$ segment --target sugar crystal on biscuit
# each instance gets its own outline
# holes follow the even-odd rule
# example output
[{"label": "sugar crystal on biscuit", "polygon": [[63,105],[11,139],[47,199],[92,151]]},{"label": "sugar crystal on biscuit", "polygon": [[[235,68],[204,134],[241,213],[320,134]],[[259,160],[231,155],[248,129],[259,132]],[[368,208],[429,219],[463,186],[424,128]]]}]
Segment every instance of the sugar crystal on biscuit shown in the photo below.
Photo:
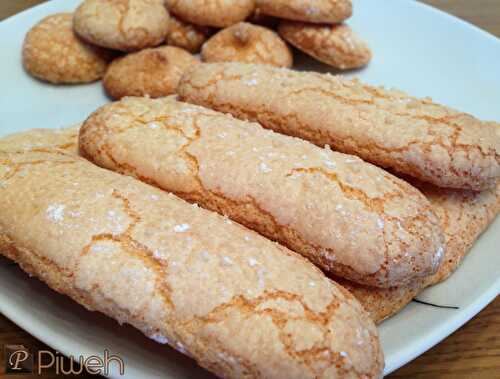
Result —
[{"label": "sugar crystal on biscuit", "polygon": [[327,166],[331,168],[335,168],[336,166],[337,165],[333,162],[329,160],[325,160],[324,163]]},{"label": "sugar crystal on biscuit", "polygon": [[383,219],[379,218],[377,221],[377,225],[379,229],[383,229],[385,224]]},{"label": "sugar crystal on biscuit", "polygon": [[49,205],[46,211],[47,218],[52,221],[54,222],[58,222],[64,220],[64,215],[65,205],[57,204],[52,204],[50,205]]},{"label": "sugar crystal on biscuit", "polygon": [[259,167],[262,172],[267,173],[271,172],[273,170],[268,166],[267,165],[267,164],[263,162],[261,162]]},{"label": "sugar crystal on biscuit", "polygon": [[188,231],[190,228],[189,224],[184,223],[182,224],[177,225],[174,227],[174,231],[177,233],[182,233]]},{"label": "sugar crystal on biscuit", "polygon": [[232,259],[231,258],[227,256],[223,256],[221,261],[222,261],[221,263],[222,265],[227,267],[232,265],[233,263]]},{"label": "sugar crystal on biscuit", "polygon": [[252,267],[253,267],[259,264],[259,262],[254,258],[249,258],[248,260],[248,264]]}]

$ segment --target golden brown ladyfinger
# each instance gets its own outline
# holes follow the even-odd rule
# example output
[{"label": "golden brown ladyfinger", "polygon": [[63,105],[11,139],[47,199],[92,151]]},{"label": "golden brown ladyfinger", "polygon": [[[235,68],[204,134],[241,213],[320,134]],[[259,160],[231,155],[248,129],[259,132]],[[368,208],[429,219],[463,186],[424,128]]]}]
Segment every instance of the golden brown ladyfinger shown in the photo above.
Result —
[{"label": "golden brown ladyfinger", "polygon": [[477,239],[488,227],[494,220],[496,216],[500,211],[500,183],[496,188],[480,192],[475,192],[462,190],[444,189],[422,183],[414,183],[425,195],[430,201],[434,210],[441,222],[445,237],[445,250],[444,259],[437,273],[423,280],[418,280],[407,286],[384,289],[364,286],[341,279],[335,278],[336,281],[350,291],[361,303],[377,324],[385,319],[397,313],[425,288],[446,280],[458,267]]},{"label": "golden brown ladyfinger", "polygon": [[359,81],[310,72],[298,72],[270,67],[237,63],[215,63],[200,65],[187,72],[180,84],[178,92],[183,100],[233,114],[237,117],[260,122],[264,127],[309,140],[321,146],[328,144],[335,150],[356,155],[378,165],[441,187],[481,190],[494,187],[500,176],[500,125],[493,122],[482,122],[471,116],[434,103],[429,99],[416,99],[401,92],[388,90],[363,84]]},{"label": "golden brown ladyfinger", "polygon": [[437,273],[427,280],[428,285],[436,284],[445,280],[456,270],[477,239],[488,227],[494,220],[500,211],[500,183],[494,188],[480,192],[439,188],[429,184],[412,182],[429,199],[436,214],[441,221],[445,239],[445,257]]},{"label": "golden brown ladyfinger", "polygon": [[213,213],[189,204],[172,195],[128,177],[105,170],[61,150],[36,148],[31,150],[12,144],[0,150],[0,252],[16,262],[26,271],[89,309],[102,312],[122,323],[129,323],[160,343],[167,343],[197,360],[199,364],[223,378],[349,378],[354,377],[381,378],[383,359],[376,328],[357,301],[345,290],[327,278],[307,260],[243,227]]},{"label": "golden brown ladyfinger", "polygon": [[340,284],[350,292],[359,301],[375,323],[379,324],[398,313],[403,309],[418,295],[425,289],[425,280],[417,280],[409,284],[404,286],[385,288],[378,288],[362,285],[345,280],[341,278],[336,278],[332,277],[336,282]]},{"label": "golden brown ladyfinger", "polygon": [[45,149],[49,148],[63,150],[78,156],[78,135],[81,124],[70,127],[57,129],[33,129],[8,135],[0,138],[0,150],[17,148],[22,150]]},{"label": "golden brown ladyfinger", "polygon": [[133,176],[225,215],[302,254],[325,270],[361,283],[383,287],[401,285],[419,277],[431,275],[437,270],[442,257],[442,236],[440,226],[426,199],[410,185],[379,168],[355,157],[320,148],[306,141],[282,135],[218,112],[167,98],[159,99],[127,98],[121,101],[103,106],[87,119],[80,133],[80,148],[83,154],[98,165]]}]

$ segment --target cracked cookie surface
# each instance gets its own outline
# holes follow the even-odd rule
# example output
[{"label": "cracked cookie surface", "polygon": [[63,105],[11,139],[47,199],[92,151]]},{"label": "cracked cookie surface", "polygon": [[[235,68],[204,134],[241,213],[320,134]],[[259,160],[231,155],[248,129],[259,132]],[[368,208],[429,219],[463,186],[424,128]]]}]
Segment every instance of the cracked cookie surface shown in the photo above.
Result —
[{"label": "cracked cookie surface", "polygon": [[444,281],[456,270],[472,247],[474,243],[495,219],[500,210],[500,183],[494,188],[480,192],[439,188],[425,183],[417,183],[412,183],[429,199],[436,214],[441,222],[445,238],[445,258],[437,273],[427,280],[428,285],[433,285]]},{"label": "cracked cookie surface", "polygon": [[256,0],[257,9],[262,13],[279,18],[314,23],[338,23],[343,21],[352,15],[352,4],[351,0]]},{"label": "cracked cookie surface", "polygon": [[81,123],[73,126],[57,129],[33,129],[4,136],[0,138],[0,151],[14,146],[23,150],[44,149],[48,148],[62,150],[75,155],[78,155],[78,136]]},{"label": "cracked cookie surface", "polygon": [[30,148],[18,140],[0,151],[0,252],[16,262],[28,273],[36,276],[55,290],[67,295],[90,310],[100,311],[122,323],[129,323],[160,343],[166,343],[197,360],[200,365],[225,378],[338,378],[380,378],[383,370],[383,358],[376,328],[356,300],[345,290],[324,276],[318,269],[298,255],[221,216],[189,204],[172,195],[128,177],[104,170],[83,159],[53,148]]},{"label": "cracked cookie surface", "polygon": [[357,80],[310,72],[299,72],[271,67],[236,63],[204,63],[186,72],[177,90],[182,100],[230,113],[239,118],[258,122],[267,128],[308,140],[320,146],[329,145],[335,150],[356,155],[372,163],[441,187],[478,190],[494,188],[500,176],[500,124],[493,122],[483,122],[469,115],[435,103],[428,98],[418,99],[397,91],[366,85]]},{"label": "cracked cookie surface", "polygon": [[112,57],[112,53],[104,49],[88,44],[76,36],[73,31],[73,15],[69,13],[58,13],[45,18],[30,29],[24,40],[22,51],[23,66],[29,74],[41,80],[57,84],[71,84],[92,82],[101,78],[104,74],[108,64]]},{"label": "cracked cookie surface", "polygon": [[74,16],[74,30],[81,38],[95,45],[122,51],[133,51],[155,46],[161,44],[167,36],[169,24],[169,14],[162,0],[85,0],[76,10]]},{"label": "cracked cookie surface", "polygon": [[346,24],[328,25],[320,25],[289,21],[282,21],[278,28],[279,35],[291,44],[300,50],[318,60],[335,68],[343,70],[365,67],[371,59],[372,55],[371,51],[367,44],[359,38],[357,34]]},{"label": "cracked cookie surface", "polygon": [[264,27],[244,22],[242,22],[222,30],[210,38],[202,47],[202,60],[206,62],[228,62],[232,61],[239,62],[261,64],[268,64],[279,67],[291,67],[293,63],[293,57],[291,51],[287,45],[276,32]]},{"label": "cracked cookie surface", "polygon": [[161,99],[128,98],[101,108],[88,118],[80,132],[80,146],[84,154],[97,164],[135,177],[230,217],[302,254],[326,270],[362,283],[384,287],[406,283],[414,278],[431,275],[440,264],[442,249],[441,230],[427,200],[415,189],[403,181],[356,157],[321,149],[311,143],[263,129],[259,125],[241,121],[227,115],[167,98]]},{"label": "cracked cookie surface", "polygon": [[169,29],[166,40],[167,45],[179,47],[184,49],[194,54],[199,52],[203,44],[211,33],[211,28],[195,25],[182,20],[172,15],[170,15]]},{"label": "cracked cookie surface", "polygon": [[170,12],[182,19],[197,25],[208,26],[222,28],[230,26],[244,20],[251,15],[255,8],[255,0],[164,0]]},{"label": "cracked cookie surface", "polygon": [[431,203],[432,207],[439,218],[445,235],[445,250],[444,259],[437,273],[423,280],[417,281],[408,286],[385,289],[363,286],[337,278],[332,278],[351,292],[360,302],[375,322],[379,323],[397,313],[424,289],[447,279],[459,266],[477,239],[490,225],[500,211],[500,184],[494,189],[477,192],[462,190],[444,189],[422,183],[412,183],[421,190]]},{"label": "cracked cookie surface", "polygon": [[115,99],[119,99],[126,96],[149,96],[155,98],[170,95],[174,93],[182,76],[186,70],[199,62],[193,55],[183,49],[171,46],[162,46],[162,47],[146,49],[118,58],[111,63],[103,79],[103,85],[109,96]]}]

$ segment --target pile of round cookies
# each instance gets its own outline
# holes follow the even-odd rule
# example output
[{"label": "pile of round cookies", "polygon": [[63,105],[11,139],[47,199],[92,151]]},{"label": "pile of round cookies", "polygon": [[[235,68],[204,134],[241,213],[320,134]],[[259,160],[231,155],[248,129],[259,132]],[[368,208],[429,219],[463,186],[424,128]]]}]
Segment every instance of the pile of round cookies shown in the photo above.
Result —
[{"label": "pile of round cookies", "polygon": [[33,27],[26,36],[23,48],[23,64],[28,73],[39,79],[57,84],[88,83],[102,78],[105,90],[112,98],[119,99],[125,96],[149,96],[155,98],[174,94],[179,81],[185,70],[200,62],[225,62],[232,61],[287,67],[293,66],[293,53],[287,42],[316,59],[340,70],[364,67],[371,59],[371,50],[343,21],[352,15],[352,0],[225,0],[85,0],[73,13],[60,13],[46,17]]}]

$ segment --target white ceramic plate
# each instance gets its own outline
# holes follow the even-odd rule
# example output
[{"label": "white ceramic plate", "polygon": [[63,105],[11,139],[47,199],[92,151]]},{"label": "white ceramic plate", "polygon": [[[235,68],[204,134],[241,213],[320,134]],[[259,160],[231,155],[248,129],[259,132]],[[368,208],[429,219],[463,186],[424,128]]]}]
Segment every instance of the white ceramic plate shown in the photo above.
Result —
[{"label": "white ceramic plate", "polygon": [[[414,1],[404,0],[355,0],[355,14],[350,23],[369,43],[374,52],[374,59],[368,69],[350,74],[359,76],[366,82],[399,88],[417,96],[430,96],[440,102],[471,113],[483,119],[500,121],[500,40],[462,21]],[[158,378],[211,378],[210,374],[197,367],[192,361],[168,348],[150,341],[131,327],[121,326],[101,315],[89,312],[65,298],[52,292],[37,280],[29,279],[15,266],[0,258],[0,311],[36,337],[66,355],[82,355],[102,354],[105,348],[125,358],[127,378],[141,379]],[[500,293],[500,217],[478,241],[460,269],[447,281],[424,292],[419,298],[432,303],[456,306],[460,309],[443,309],[412,303],[399,314],[381,325],[380,332],[386,358],[386,374],[403,365],[443,339],[470,319]],[[21,46],[26,31],[44,16],[56,12],[73,10],[80,0],[53,0],[0,23],[0,135],[36,127],[61,127],[81,121],[99,106],[107,101],[100,84],[54,87],[30,78],[21,67]],[[301,56],[298,60],[298,68],[324,71],[329,68]],[[117,372],[112,372],[111,376],[118,377]]]}]

